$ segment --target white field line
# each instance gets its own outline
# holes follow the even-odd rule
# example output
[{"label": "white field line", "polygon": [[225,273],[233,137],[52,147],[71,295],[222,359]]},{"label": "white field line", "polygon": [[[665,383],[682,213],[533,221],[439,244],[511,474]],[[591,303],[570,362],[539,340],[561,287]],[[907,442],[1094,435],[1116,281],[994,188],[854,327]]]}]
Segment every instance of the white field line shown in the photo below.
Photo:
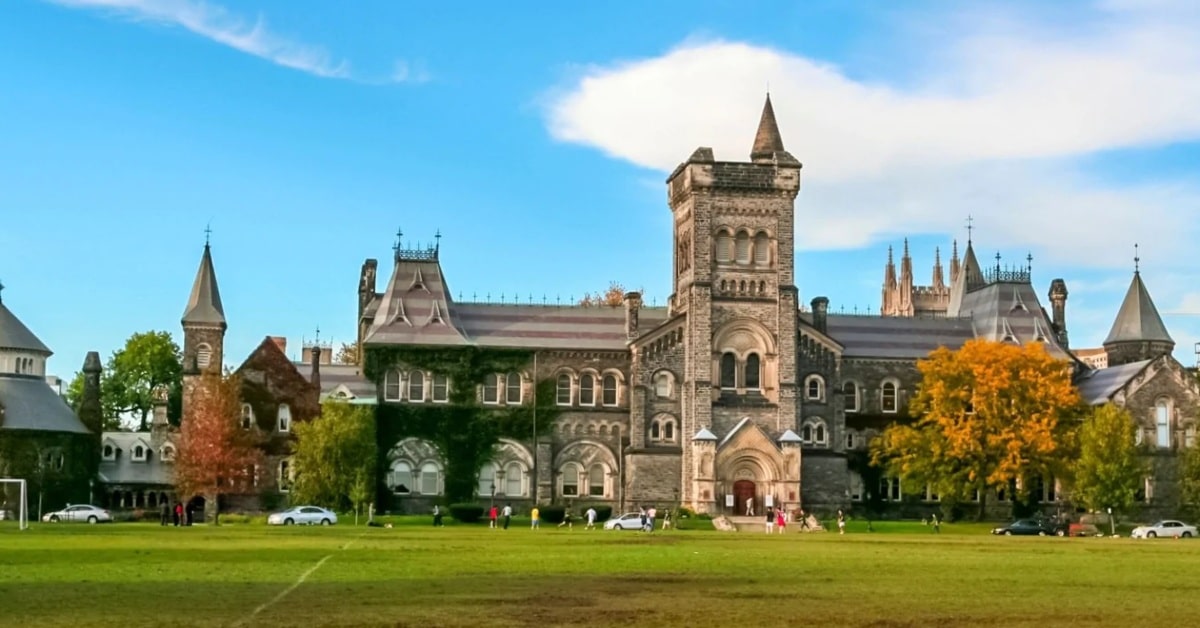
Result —
[{"label": "white field line", "polygon": [[[307,578],[320,568],[324,563],[334,556],[334,554],[329,554],[320,559],[319,561],[299,576],[297,580],[270,600],[254,609],[250,614],[233,624],[235,626],[240,626],[245,624],[265,610],[279,602],[305,582]],[[365,532],[355,537],[340,547],[339,550],[346,550],[367,533]]]}]

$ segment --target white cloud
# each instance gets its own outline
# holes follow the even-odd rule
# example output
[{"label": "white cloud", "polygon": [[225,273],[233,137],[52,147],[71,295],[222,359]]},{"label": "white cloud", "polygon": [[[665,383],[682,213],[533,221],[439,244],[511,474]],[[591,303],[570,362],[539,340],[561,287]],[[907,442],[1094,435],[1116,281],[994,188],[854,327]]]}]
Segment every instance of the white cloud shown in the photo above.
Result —
[{"label": "white cloud", "polygon": [[948,41],[922,41],[919,50],[937,50],[936,58],[913,60],[926,68],[919,83],[900,86],[861,80],[826,62],[775,49],[729,41],[688,42],[658,57],[586,68],[568,85],[548,98],[546,121],[551,134],[559,140],[593,146],[609,155],[649,168],[667,172],[699,145],[713,146],[719,159],[746,160],[768,80],[784,140],[790,152],[806,164],[797,221],[797,246],[810,249],[857,248],[896,234],[961,232],[968,213],[976,218],[978,241],[991,247],[1029,246],[1040,260],[1090,266],[1127,267],[1132,242],[1151,243],[1163,257],[1184,252],[1199,233],[1200,187],[1190,181],[1160,180],[1133,184],[1089,174],[1079,158],[1117,149],[1143,149],[1200,139],[1200,37],[1200,13],[1177,1],[1162,0],[1149,10],[1116,1],[1097,7],[1065,33],[1035,23],[973,18]]},{"label": "white cloud", "polygon": [[351,79],[349,64],[344,61],[334,61],[324,48],[294,41],[270,31],[261,17],[251,23],[220,6],[198,0],[48,0],[56,4],[76,8],[106,9],[128,18],[176,25],[221,44],[267,60],[278,65],[326,78]]},{"label": "white cloud", "polygon": [[392,72],[389,78],[389,82],[396,83],[423,83],[430,80],[430,75],[421,65],[414,65],[404,60],[398,60],[394,62]]}]

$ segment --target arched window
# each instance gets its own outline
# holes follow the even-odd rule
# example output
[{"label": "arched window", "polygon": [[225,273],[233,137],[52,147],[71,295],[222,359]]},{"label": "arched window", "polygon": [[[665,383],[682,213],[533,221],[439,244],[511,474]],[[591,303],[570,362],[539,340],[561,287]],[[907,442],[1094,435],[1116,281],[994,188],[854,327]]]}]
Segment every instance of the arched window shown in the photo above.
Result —
[{"label": "arched window", "polygon": [[806,385],[806,398],[810,400],[822,400],[824,396],[824,381],[822,377],[818,375],[811,375],[807,378]]},{"label": "arched window", "polygon": [[103,457],[106,459],[112,459],[115,455],[115,451],[112,445],[105,444],[103,448]]},{"label": "arched window", "polygon": [[279,432],[289,432],[291,423],[290,406],[287,404],[280,404],[277,411],[277,423]]},{"label": "arched window", "polygon": [[437,464],[431,462],[427,462],[421,467],[420,476],[420,493],[423,495],[440,495],[440,483],[439,481],[440,469]]},{"label": "arched window", "polygon": [[885,413],[893,413],[897,412],[898,405],[897,400],[897,388],[894,382],[889,381],[882,384],[881,397],[882,411]]},{"label": "arched window", "polygon": [[580,394],[579,405],[591,406],[595,405],[595,377],[589,373],[584,373],[580,378]]},{"label": "arched window", "polygon": [[751,241],[748,233],[744,232],[737,233],[735,244],[735,258],[737,263],[742,264],[748,264],[751,260]]},{"label": "arched window", "polygon": [[737,369],[736,358],[733,353],[726,353],[722,355],[720,363],[720,388],[727,390],[732,390],[736,388],[736,373]]},{"label": "arched window", "polygon": [[733,258],[733,237],[727,232],[723,231],[718,234],[716,241],[716,260],[719,262],[730,262]]},{"label": "arched window", "polygon": [[843,384],[842,389],[843,400],[844,406],[844,410],[849,413],[858,412],[858,388],[855,382],[848,381]]},{"label": "arched window", "polygon": [[581,469],[579,465],[573,463],[569,463],[563,467],[562,476],[562,496],[574,497],[579,496],[579,484]]},{"label": "arched window", "polygon": [[814,442],[817,444],[823,445],[827,444],[826,426],[822,423],[816,423],[814,431]]},{"label": "arched window", "polygon": [[655,375],[655,393],[658,398],[670,398],[672,395],[672,374],[666,371],[661,371]]},{"label": "arched window", "polygon": [[252,406],[248,403],[242,403],[241,424],[243,430],[250,430],[254,423],[254,415]]},{"label": "arched window", "polygon": [[492,373],[485,376],[483,386],[483,403],[488,404],[498,404],[500,401],[500,375]]},{"label": "arched window", "polygon": [[515,372],[507,374],[506,383],[506,404],[517,405],[522,404],[522,378],[520,374]]},{"label": "arched window", "polygon": [[141,445],[136,445],[133,451],[133,460],[141,460],[145,459],[145,448]]},{"label": "arched window", "polygon": [[603,377],[602,384],[602,402],[604,406],[612,407],[618,405],[618,380],[616,376],[612,374],[608,374]]},{"label": "arched window", "polygon": [[747,356],[745,366],[745,388],[748,390],[759,390],[761,378],[761,365],[759,355],[752,353]]},{"label": "arched window", "polygon": [[813,440],[813,426],[810,424],[806,424],[802,426],[801,435],[801,440],[805,443],[811,443]]},{"label": "arched window", "polygon": [[588,480],[589,496],[596,497],[603,497],[606,493],[605,489],[606,487],[606,473],[605,469],[602,465],[596,464],[591,467],[588,474]]},{"label": "arched window", "polygon": [[389,480],[389,484],[395,494],[402,495],[406,495],[411,494],[413,485],[413,471],[412,467],[408,462],[401,460],[393,461],[392,470]]},{"label": "arched window", "polygon": [[175,457],[175,450],[173,446],[169,445],[165,445],[162,449],[160,455],[161,459],[165,462],[169,462],[174,461]]},{"label": "arched window", "polygon": [[424,382],[425,377],[423,372],[419,371],[413,371],[409,373],[408,392],[408,400],[411,402],[425,402]]},{"label": "arched window", "polygon": [[390,370],[385,374],[384,391],[384,401],[397,401],[401,400],[401,376],[399,371],[395,370]]},{"label": "arched window", "polygon": [[524,468],[519,464],[515,462],[510,462],[505,469],[505,492],[506,496],[515,497],[520,497],[525,495],[524,484]]},{"label": "arched window", "polygon": [[664,421],[663,426],[663,440],[669,442],[675,442],[675,425],[673,421]]},{"label": "arched window", "polygon": [[756,265],[769,265],[771,256],[770,247],[770,241],[769,236],[765,233],[760,233],[755,237],[754,248],[754,260]]},{"label": "arched window", "polygon": [[449,401],[448,397],[449,389],[449,379],[447,375],[441,374],[435,374],[432,376],[431,393],[432,401],[436,403],[445,403]]},{"label": "arched window", "polygon": [[661,440],[661,428],[659,420],[652,420],[650,426],[650,440],[655,441]]},{"label": "arched window", "polygon": [[567,406],[571,405],[571,376],[565,373],[561,373],[557,378],[556,385],[556,404],[560,406]]},{"label": "arched window", "polygon": [[495,464],[488,462],[481,467],[478,479],[478,485],[477,494],[482,497],[494,495],[495,491],[504,487],[496,487],[496,476],[497,468]]},{"label": "arched window", "polygon": [[1157,447],[1162,448],[1169,448],[1171,445],[1171,437],[1170,430],[1171,426],[1170,417],[1170,406],[1167,399],[1161,399],[1157,401],[1155,409],[1155,418]]},{"label": "arched window", "polygon": [[211,346],[205,343],[203,343],[197,346],[196,359],[196,366],[201,369],[205,369],[210,366],[212,355],[212,350]]}]

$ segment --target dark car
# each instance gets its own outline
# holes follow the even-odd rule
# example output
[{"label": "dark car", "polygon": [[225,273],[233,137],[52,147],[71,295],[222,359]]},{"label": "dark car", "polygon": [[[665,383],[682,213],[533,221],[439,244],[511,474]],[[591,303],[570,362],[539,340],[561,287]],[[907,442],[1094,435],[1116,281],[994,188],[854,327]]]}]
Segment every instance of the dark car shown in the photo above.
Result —
[{"label": "dark car", "polygon": [[1006,525],[994,528],[991,534],[1008,536],[1017,535],[1029,535],[1046,536],[1051,535],[1066,536],[1067,527],[1056,525],[1054,522],[1034,519],[1020,519]]}]

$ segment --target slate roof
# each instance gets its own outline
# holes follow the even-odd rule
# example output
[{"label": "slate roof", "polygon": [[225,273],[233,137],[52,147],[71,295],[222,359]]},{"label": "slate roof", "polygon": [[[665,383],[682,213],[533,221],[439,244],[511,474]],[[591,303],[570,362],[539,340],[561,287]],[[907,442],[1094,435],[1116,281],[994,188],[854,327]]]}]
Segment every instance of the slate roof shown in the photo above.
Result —
[{"label": "slate roof", "polygon": [[[321,386],[320,401],[324,402],[329,398],[338,399],[337,393],[344,392],[350,396],[340,398],[351,403],[365,403],[374,404],[377,400],[377,392],[374,384],[363,375],[360,367],[356,365],[338,365],[321,365],[320,378]],[[304,363],[296,362],[295,366],[304,377],[311,382],[311,369],[304,369]]]},{"label": "slate roof", "polygon": [[182,320],[183,323],[190,323],[216,325],[225,325],[226,321],[211,255],[210,246],[206,242],[202,258]]},{"label": "slate roof", "polygon": [[1051,322],[1041,305],[1031,283],[1023,281],[998,281],[967,293],[963,299],[961,314],[971,317],[977,337],[998,342],[1010,341],[1024,345],[1033,342],[1042,342],[1050,354],[1058,358],[1069,358],[1070,354],[1060,346],[1052,329]]},{"label": "slate roof", "polygon": [[90,433],[74,412],[66,403],[42,378],[16,375],[2,375],[0,381],[0,429],[9,430],[34,430],[83,434]]},{"label": "slate roof", "polygon": [[1083,400],[1090,405],[1100,405],[1110,400],[1114,394],[1145,369],[1154,360],[1146,360],[1127,364],[1082,372],[1074,381]]},{"label": "slate roof", "polygon": [[798,163],[796,159],[785,150],[769,94],[766,98],[750,156],[752,161],[777,161],[783,163]]},{"label": "slate roof", "polygon": [[0,301],[0,350],[10,350],[25,351],[43,354],[47,356],[52,354],[51,350],[37,338],[35,334],[27,327]]},{"label": "slate roof", "polygon": [[[163,462],[159,450],[153,448],[151,435],[147,433],[117,432],[104,432],[101,441],[101,447],[108,443],[117,448],[116,459],[111,461],[102,460],[99,465],[98,474],[102,483],[109,484],[170,485],[174,483],[172,463]],[[133,450],[139,441],[151,449],[147,461],[133,461]]]},{"label": "slate roof", "polygon": [[[870,316],[827,314],[827,330],[829,336],[845,347],[843,356],[849,358],[913,359],[927,357],[930,352],[942,346],[955,349],[974,337],[971,321],[966,319]],[[802,313],[800,317],[811,325],[811,313]]]},{"label": "slate roof", "polygon": [[1173,342],[1147,289],[1140,277],[1140,273],[1136,271],[1108,336],[1103,344],[1132,341],[1152,341]]}]

